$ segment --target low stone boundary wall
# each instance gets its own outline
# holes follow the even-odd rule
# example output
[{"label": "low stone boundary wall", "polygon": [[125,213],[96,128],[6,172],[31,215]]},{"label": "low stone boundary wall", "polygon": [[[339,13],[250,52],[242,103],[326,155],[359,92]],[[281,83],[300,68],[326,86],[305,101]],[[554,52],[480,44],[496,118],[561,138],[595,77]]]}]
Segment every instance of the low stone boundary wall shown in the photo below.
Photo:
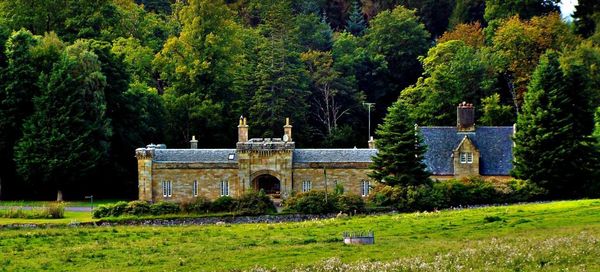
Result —
[{"label": "low stone boundary wall", "polygon": [[14,224],[0,225],[0,229],[39,228],[68,227],[101,226],[173,226],[196,225],[213,225],[236,224],[263,223],[301,222],[304,221],[335,218],[337,214],[313,215],[303,214],[286,214],[284,215],[271,215],[249,216],[234,216],[212,217],[184,218],[162,219],[137,219],[113,221],[108,221],[100,220],[96,222],[88,222],[64,224]]}]

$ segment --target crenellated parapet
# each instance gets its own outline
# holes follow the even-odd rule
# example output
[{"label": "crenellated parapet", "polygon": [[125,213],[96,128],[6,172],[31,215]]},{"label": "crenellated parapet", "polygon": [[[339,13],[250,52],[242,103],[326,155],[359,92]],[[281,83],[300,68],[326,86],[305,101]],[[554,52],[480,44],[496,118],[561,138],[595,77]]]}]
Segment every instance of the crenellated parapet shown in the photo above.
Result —
[{"label": "crenellated parapet", "polygon": [[137,160],[152,160],[153,156],[154,158],[155,149],[153,148],[139,148],[135,150],[135,152]]}]

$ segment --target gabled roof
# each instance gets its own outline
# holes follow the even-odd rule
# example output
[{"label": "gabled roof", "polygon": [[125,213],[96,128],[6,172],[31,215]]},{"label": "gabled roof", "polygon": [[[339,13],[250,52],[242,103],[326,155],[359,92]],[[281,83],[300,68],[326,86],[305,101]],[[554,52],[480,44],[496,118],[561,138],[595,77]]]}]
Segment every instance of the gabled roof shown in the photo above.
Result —
[{"label": "gabled roof", "polygon": [[295,149],[293,152],[293,162],[296,163],[323,162],[365,162],[369,163],[372,162],[371,157],[377,153],[377,149]]},{"label": "gabled roof", "polygon": [[427,150],[425,154],[424,162],[431,173],[435,175],[454,175],[453,162],[451,155],[466,135],[480,151],[480,175],[509,175],[511,168],[512,170],[513,127],[477,127],[475,131],[471,132],[458,132],[456,127],[420,127]]},{"label": "gabled roof", "polygon": [[[153,160],[157,162],[188,162],[211,163],[237,163],[236,149],[154,149],[154,155]],[[233,160],[228,159],[230,154],[234,154],[233,156]]]}]

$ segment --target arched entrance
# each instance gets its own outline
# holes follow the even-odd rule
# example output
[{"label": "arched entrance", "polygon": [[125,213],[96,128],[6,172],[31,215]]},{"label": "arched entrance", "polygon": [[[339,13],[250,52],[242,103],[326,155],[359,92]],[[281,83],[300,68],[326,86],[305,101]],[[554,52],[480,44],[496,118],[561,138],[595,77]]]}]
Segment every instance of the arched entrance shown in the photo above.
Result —
[{"label": "arched entrance", "polygon": [[254,178],[253,183],[252,181],[253,188],[257,191],[263,190],[266,194],[272,196],[270,197],[279,198],[281,193],[281,184],[280,180],[273,176],[269,174],[263,174]]}]

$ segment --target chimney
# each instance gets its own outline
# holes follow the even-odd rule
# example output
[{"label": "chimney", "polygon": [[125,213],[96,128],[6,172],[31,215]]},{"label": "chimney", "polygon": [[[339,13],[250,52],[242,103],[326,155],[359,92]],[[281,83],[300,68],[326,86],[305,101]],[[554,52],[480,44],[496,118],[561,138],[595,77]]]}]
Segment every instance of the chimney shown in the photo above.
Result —
[{"label": "chimney", "polygon": [[290,142],[294,141],[292,139],[292,127],[290,124],[289,118],[286,118],[286,123],[284,126],[284,141]]},{"label": "chimney", "polygon": [[460,131],[475,131],[474,113],[474,109],[473,104],[463,102],[458,105],[457,110],[457,130]]},{"label": "chimney", "polygon": [[248,126],[246,122],[246,118],[242,116],[240,116],[240,118],[238,128],[238,142],[248,142]]},{"label": "chimney", "polygon": [[375,146],[375,141],[373,137],[374,136],[371,136],[369,141],[368,142],[368,147],[369,149],[373,149],[377,148]]},{"label": "chimney", "polygon": [[195,135],[193,135],[192,138],[192,140],[190,140],[190,148],[193,149],[197,149],[198,147],[198,142],[195,137]]}]

